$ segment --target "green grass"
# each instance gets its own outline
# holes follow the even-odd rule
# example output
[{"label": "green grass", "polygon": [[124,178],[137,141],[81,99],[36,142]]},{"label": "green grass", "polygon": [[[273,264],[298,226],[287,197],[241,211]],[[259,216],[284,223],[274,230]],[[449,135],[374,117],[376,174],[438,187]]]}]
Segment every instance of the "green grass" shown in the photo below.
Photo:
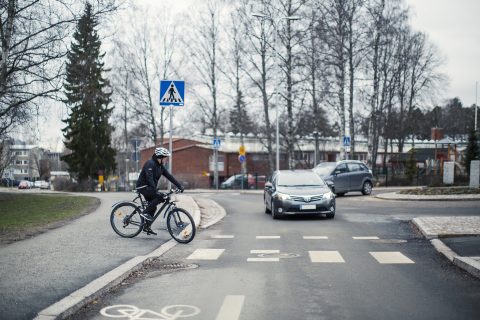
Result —
[{"label": "green grass", "polygon": [[73,196],[54,194],[29,194],[7,193],[0,193],[0,194],[0,235],[4,236],[13,233],[26,232],[32,234],[32,229],[40,229],[49,225],[66,221],[89,212],[100,204],[97,198],[82,196]]}]

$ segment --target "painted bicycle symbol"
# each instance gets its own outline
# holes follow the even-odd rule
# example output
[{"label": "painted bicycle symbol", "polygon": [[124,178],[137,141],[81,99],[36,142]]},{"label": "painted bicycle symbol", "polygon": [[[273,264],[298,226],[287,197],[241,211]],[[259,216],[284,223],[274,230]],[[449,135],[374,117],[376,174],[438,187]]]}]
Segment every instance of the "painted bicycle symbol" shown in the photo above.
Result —
[{"label": "painted bicycle symbol", "polygon": [[100,312],[103,316],[111,318],[123,318],[131,320],[149,319],[150,320],[174,320],[182,318],[192,317],[200,313],[200,309],[194,306],[186,305],[173,305],[164,307],[159,313],[148,309],[141,309],[135,306],[131,305],[114,305],[107,307],[103,308]]}]

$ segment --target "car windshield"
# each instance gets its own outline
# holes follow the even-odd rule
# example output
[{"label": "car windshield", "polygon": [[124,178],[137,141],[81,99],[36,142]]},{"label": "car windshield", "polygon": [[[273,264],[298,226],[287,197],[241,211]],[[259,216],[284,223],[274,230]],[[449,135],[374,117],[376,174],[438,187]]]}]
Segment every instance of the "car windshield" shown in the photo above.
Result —
[{"label": "car windshield", "polygon": [[278,180],[278,186],[291,187],[302,187],[313,186],[311,187],[324,186],[325,183],[318,175],[313,172],[286,172],[288,173],[283,173],[279,175]]},{"label": "car windshield", "polygon": [[336,163],[321,163],[313,169],[314,171],[314,172],[323,177],[325,176],[329,176],[332,173],[336,166]]},{"label": "car windshield", "polygon": [[233,183],[234,179],[235,181],[235,176],[232,176],[228,178],[225,182],[226,183]]}]

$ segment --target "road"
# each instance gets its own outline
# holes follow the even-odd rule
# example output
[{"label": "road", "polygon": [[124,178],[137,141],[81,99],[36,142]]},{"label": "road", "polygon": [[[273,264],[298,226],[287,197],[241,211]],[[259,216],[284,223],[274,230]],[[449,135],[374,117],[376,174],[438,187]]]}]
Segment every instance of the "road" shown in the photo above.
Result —
[{"label": "road", "polygon": [[296,217],[275,220],[263,213],[262,194],[203,194],[226,208],[227,216],[223,221],[205,231],[199,233],[193,244],[176,246],[150,268],[126,281],[123,286],[99,300],[77,315],[73,319],[106,319],[117,312],[128,316],[122,319],[176,319],[175,315],[191,319],[219,320],[284,319],[480,319],[480,281],[454,266],[432,248],[431,244],[414,231],[408,221],[414,217],[429,215],[478,215],[479,202],[391,202],[363,196],[346,196],[337,199],[337,214],[335,219]]}]

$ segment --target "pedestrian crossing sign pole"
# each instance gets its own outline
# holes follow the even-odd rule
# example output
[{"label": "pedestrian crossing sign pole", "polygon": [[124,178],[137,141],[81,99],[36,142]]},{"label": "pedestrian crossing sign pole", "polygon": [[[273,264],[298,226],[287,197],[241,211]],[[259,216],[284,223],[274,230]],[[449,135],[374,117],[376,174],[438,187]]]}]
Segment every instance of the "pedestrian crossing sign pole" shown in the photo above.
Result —
[{"label": "pedestrian crossing sign pole", "polygon": [[[173,155],[172,150],[173,128],[172,117],[173,111],[173,107],[177,107],[184,106],[185,81],[167,80],[160,80],[160,107],[170,107],[170,125],[169,150],[171,155],[169,158],[169,169],[170,173],[173,173],[173,167],[172,161]],[[171,189],[171,183],[169,182],[168,188]]]}]

